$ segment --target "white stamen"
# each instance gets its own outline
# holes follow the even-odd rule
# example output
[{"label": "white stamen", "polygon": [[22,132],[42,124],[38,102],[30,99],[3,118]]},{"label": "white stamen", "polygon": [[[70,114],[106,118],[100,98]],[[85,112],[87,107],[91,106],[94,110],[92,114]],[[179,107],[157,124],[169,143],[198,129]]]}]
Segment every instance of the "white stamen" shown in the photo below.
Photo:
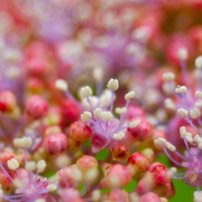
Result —
[{"label": "white stamen", "polygon": [[134,128],[138,126],[141,122],[140,120],[137,120],[130,122],[129,125],[130,128]]},{"label": "white stamen", "polygon": [[164,103],[165,103],[166,108],[171,109],[173,109],[171,110],[175,109],[175,105],[173,101],[172,100],[168,98],[169,99],[166,99]]},{"label": "white stamen", "polygon": [[184,117],[188,116],[188,110],[184,109],[185,108],[181,108],[177,110],[177,112],[180,116]]},{"label": "white stamen", "polygon": [[31,171],[37,170],[36,169],[36,162],[34,161],[29,161],[27,162],[26,162],[25,166],[26,170]]},{"label": "white stamen", "polygon": [[195,107],[191,109],[190,108],[189,113],[191,118],[195,119],[201,116],[201,112],[199,108],[197,107]]},{"label": "white stamen", "polygon": [[167,149],[168,149],[173,152],[176,150],[176,147],[172,144],[170,142],[166,142],[166,145]]},{"label": "white stamen", "polygon": [[125,98],[126,101],[128,101],[135,97],[135,92],[133,91],[131,91],[127,93],[124,98]]},{"label": "white stamen", "polygon": [[187,91],[187,87],[185,86],[178,86],[175,88],[175,92],[179,94],[182,93],[186,93]]},{"label": "white stamen", "polygon": [[98,67],[94,69],[93,70],[93,76],[96,81],[98,81],[98,82],[103,80],[103,69],[99,67]]},{"label": "white stamen", "polygon": [[187,60],[188,56],[188,50],[185,48],[183,47],[179,49],[178,52],[178,56],[180,60]]},{"label": "white stamen", "polygon": [[122,108],[117,107],[115,110],[116,113],[119,114],[123,114],[127,112],[127,108],[126,107],[122,107]]},{"label": "white stamen", "polygon": [[40,173],[44,171],[46,166],[46,162],[43,160],[42,160],[38,161],[38,163],[36,165],[38,173]]},{"label": "white stamen", "polygon": [[57,79],[55,83],[55,87],[58,89],[62,91],[67,91],[68,87],[68,85],[66,81],[62,79]]},{"label": "white stamen", "polygon": [[173,81],[175,78],[175,74],[171,72],[167,72],[169,73],[164,73],[163,76],[163,80],[166,81]]},{"label": "white stamen", "polygon": [[84,122],[88,122],[91,117],[92,117],[92,113],[87,111],[84,111],[83,115],[82,113],[81,116],[81,120]]},{"label": "white stamen", "polygon": [[115,91],[118,89],[119,85],[119,83],[117,79],[110,79],[107,85],[107,86],[110,90]]},{"label": "white stamen", "polygon": [[167,142],[166,139],[159,137],[161,138],[158,138],[154,140],[154,144],[157,148],[161,148],[165,146],[166,142]]},{"label": "white stamen", "polygon": [[109,111],[105,111],[107,112],[103,111],[102,114],[102,119],[105,121],[111,121],[113,117],[112,113]]},{"label": "white stamen", "polygon": [[195,93],[195,97],[200,98],[202,98],[202,91],[196,91]]},{"label": "white stamen", "polygon": [[19,164],[17,160],[14,158],[11,159],[7,161],[7,166],[8,164],[9,169],[14,171],[15,170],[18,168],[19,168]]},{"label": "white stamen", "polygon": [[117,140],[121,140],[125,137],[125,133],[121,131],[122,132],[116,133],[113,135],[113,138]]},{"label": "white stamen", "polygon": [[202,56],[198,56],[195,60],[195,65],[197,69],[198,69],[202,68]]},{"label": "white stamen", "polygon": [[85,98],[92,95],[92,91],[90,87],[88,86],[84,86],[86,87],[82,87],[80,90],[80,97],[84,99]]}]

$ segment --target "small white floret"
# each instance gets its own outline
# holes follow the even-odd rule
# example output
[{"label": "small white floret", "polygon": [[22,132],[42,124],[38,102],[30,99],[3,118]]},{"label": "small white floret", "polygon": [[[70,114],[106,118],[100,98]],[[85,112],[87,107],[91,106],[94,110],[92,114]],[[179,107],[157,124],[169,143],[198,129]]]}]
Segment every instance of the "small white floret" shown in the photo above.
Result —
[{"label": "small white floret", "polygon": [[201,67],[202,69],[202,56],[198,56],[195,60],[195,64],[196,68],[200,69]]},{"label": "small white floret", "polygon": [[116,91],[118,89],[119,85],[119,83],[117,79],[110,79],[107,85],[107,87],[111,90]]},{"label": "small white floret", "polygon": [[188,115],[188,110],[184,109],[185,108],[181,108],[177,110],[177,112],[180,116],[185,117],[189,116]]},{"label": "small white floret", "polygon": [[15,169],[19,168],[19,164],[18,161],[14,158],[13,158],[9,160],[8,159],[7,164],[10,170],[17,170]]},{"label": "small white floret", "polygon": [[41,161],[38,161],[36,165],[37,169],[37,172],[40,173],[44,171],[46,167],[46,162],[43,160],[39,160]]},{"label": "small white floret", "polygon": [[57,79],[55,83],[55,87],[58,89],[62,91],[67,91],[68,87],[68,85],[66,81],[62,79]]}]

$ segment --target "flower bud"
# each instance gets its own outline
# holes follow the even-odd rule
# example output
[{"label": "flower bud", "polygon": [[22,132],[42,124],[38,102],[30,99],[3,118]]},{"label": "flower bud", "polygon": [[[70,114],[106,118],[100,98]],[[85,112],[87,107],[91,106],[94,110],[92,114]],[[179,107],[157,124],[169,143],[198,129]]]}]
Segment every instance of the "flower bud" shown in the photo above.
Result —
[{"label": "flower bud", "polygon": [[116,144],[112,149],[112,155],[114,160],[125,160],[127,157],[129,153],[128,147],[124,144]]},{"label": "flower bud", "polygon": [[31,96],[28,100],[26,104],[26,110],[28,114],[32,117],[37,119],[40,118],[44,117],[47,114],[48,110],[48,104],[42,97],[38,95],[33,95],[35,96]]},{"label": "flower bud", "polygon": [[143,195],[139,198],[139,202],[161,202],[161,198],[156,194],[152,192],[149,192]]},{"label": "flower bud", "polygon": [[68,167],[63,168],[57,172],[57,174],[60,186],[64,188],[67,187],[76,187],[82,183],[82,177],[83,179],[82,172],[76,167],[78,166],[73,165]]},{"label": "flower bud", "polygon": [[126,185],[130,182],[132,176],[130,170],[125,166],[117,164],[115,164],[110,167],[106,177],[103,178],[101,182],[101,187],[104,189],[123,188],[122,187]]},{"label": "flower bud", "polygon": [[91,129],[87,125],[85,122],[78,121],[71,124],[69,133],[69,137],[76,142],[83,143],[85,142],[91,137],[92,133]]},{"label": "flower bud", "polygon": [[107,200],[111,202],[129,202],[129,197],[128,193],[124,190],[120,189],[116,189],[111,191],[107,194],[106,195],[106,200]]},{"label": "flower bud", "polygon": [[47,136],[45,138],[43,142],[43,146],[47,153],[52,154],[58,154],[64,151],[68,148],[68,139],[65,134],[58,132],[59,133],[54,133]]},{"label": "flower bud", "polygon": [[128,159],[128,163],[127,166],[130,170],[132,175],[133,176],[140,172],[145,172],[148,167],[150,164],[150,162],[148,158],[144,155],[139,152],[137,152],[133,153]]},{"label": "flower bud", "polygon": [[91,169],[97,168],[98,164],[98,163],[95,157],[87,155],[84,155],[84,156],[79,159],[78,159],[76,164],[78,168],[82,171],[87,171]]},{"label": "flower bud", "polygon": [[131,122],[134,122],[138,120],[138,122],[140,122],[136,127],[132,128],[128,128],[128,130],[131,134],[134,137],[141,141],[145,140],[146,139],[151,135],[152,131],[152,126],[145,118],[141,117],[136,117],[132,119]]},{"label": "flower bud", "polygon": [[0,92],[0,111],[4,112],[8,112],[12,110],[16,107],[17,103],[15,95],[10,91],[4,91]]}]

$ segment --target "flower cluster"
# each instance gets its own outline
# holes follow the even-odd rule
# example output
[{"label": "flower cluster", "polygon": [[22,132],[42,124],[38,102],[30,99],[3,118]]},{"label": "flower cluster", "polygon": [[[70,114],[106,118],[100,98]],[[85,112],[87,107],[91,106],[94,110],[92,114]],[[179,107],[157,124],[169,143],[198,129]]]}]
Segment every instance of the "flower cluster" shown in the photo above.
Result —
[{"label": "flower cluster", "polygon": [[[202,53],[202,27],[201,23],[202,13],[202,3],[198,0],[189,1],[185,0],[176,1],[156,0],[39,0],[1,0],[0,5],[0,201],[17,202],[152,202],[164,202],[175,200],[175,194],[180,193],[180,188],[173,183],[172,178],[183,179],[186,184],[197,189],[191,197],[196,202],[202,202],[202,193],[200,189],[202,182],[202,158],[201,154],[202,144],[202,91],[201,87],[202,67]],[[168,157],[166,162],[161,160],[163,152]],[[174,163],[176,167],[169,166]]]}]

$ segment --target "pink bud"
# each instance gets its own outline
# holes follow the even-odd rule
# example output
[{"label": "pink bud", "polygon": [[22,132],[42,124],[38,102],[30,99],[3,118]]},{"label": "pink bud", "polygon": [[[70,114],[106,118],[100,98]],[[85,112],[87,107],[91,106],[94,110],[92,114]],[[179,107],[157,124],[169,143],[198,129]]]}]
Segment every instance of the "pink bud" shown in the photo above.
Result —
[{"label": "pink bud", "polygon": [[107,146],[109,142],[109,138],[108,140],[104,135],[98,133],[94,133],[92,136],[92,146],[91,144],[92,148],[92,152],[95,153],[99,152],[99,151]]},{"label": "pink bud", "polygon": [[26,104],[26,110],[29,116],[30,115],[32,117],[37,119],[40,118],[44,117],[48,111],[48,104],[42,97],[38,95],[33,95],[35,96],[31,96],[28,100]]},{"label": "pink bud", "polygon": [[133,153],[128,159],[128,162],[127,167],[130,169],[133,176],[140,172],[142,172],[146,171],[146,170],[150,164],[150,162],[148,158],[144,155],[139,152],[137,152]]},{"label": "pink bud", "polygon": [[112,153],[114,161],[115,160],[125,160],[127,157],[129,153],[128,147],[124,144],[116,144],[112,149]]},{"label": "pink bud", "polygon": [[0,92],[0,111],[4,112],[8,112],[14,109],[15,108],[17,104],[15,94],[14,96],[13,92],[9,91],[4,91]]},{"label": "pink bud", "polygon": [[71,124],[69,133],[69,137],[73,140],[80,143],[84,143],[85,142],[91,137],[92,133],[91,129],[87,125],[85,122],[78,121]]},{"label": "pink bud", "polygon": [[40,76],[40,77],[44,75],[46,72],[48,67],[47,66],[47,61],[43,58],[39,56],[36,56],[32,58],[27,61],[27,67],[28,73],[36,76]]},{"label": "pink bud", "polygon": [[134,128],[128,128],[128,130],[131,134],[134,137],[141,141],[145,140],[146,139],[151,135],[152,131],[152,126],[145,118],[141,117],[136,117],[131,120],[132,121],[140,120],[138,121],[140,121],[139,125],[138,125]]},{"label": "pink bud", "polygon": [[83,171],[85,171],[96,168],[98,165],[98,163],[95,157],[87,155],[85,155],[76,161],[78,162],[76,163],[78,168]]},{"label": "pink bud", "polygon": [[80,119],[81,111],[77,104],[71,100],[66,99],[64,100],[63,100],[61,105],[62,117],[63,117],[62,121],[62,125],[69,125]]},{"label": "pink bud", "polygon": [[73,165],[68,167],[63,168],[57,172],[57,174],[60,186],[63,188],[74,187],[76,187],[82,183],[82,172],[76,167],[78,166]]},{"label": "pink bud", "polygon": [[128,193],[124,190],[118,189],[114,189],[116,190],[113,190],[106,195],[106,200],[109,200],[111,202],[129,202],[129,197]]},{"label": "pink bud", "polygon": [[[0,171],[0,184],[2,185],[1,188],[3,191],[8,192],[12,191],[14,187],[14,185],[12,181],[10,180],[13,179],[13,181],[16,177],[17,176],[15,172],[10,170],[8,172],[7,170],[7,175],[2,171]],[[7,177],[9,176],[7,176],[8,174],[11,178],[11,179]]]},{"label": "pink bud", "polygon": [[174,193],[174,189],[172,183],[172,182],[169,178],[168,171],[166,167],[162,164],[158,162],[157,162],[150,164],[150,165],[147,169],[147,171],[143,177],[142,177],[138,183],[136,190],[137,193],[140,194],[144,194],[151,191],[159,193],[161,196],[172,197]]},{"label": "pink bud", "polygon": [[149,192],[143,195],[139,198],[139,202],[161,202],[161,201],[160,197],[156,194],[151,192]]},{"label": "pink bud", "polygon": [[128,108],[126,115],[126,119],[129,119],[130,120],[136,117],[145,117],[145,112],[142,107],[134,105],[130,105]]},{"label": "pink bud", "polygon": [[117,164],[115,164],[110,167],[106,177],[103,178],[101,182],[101,187],[104,189],[121,188],[129,183],[132,177],[131,174],[130,170],[125,166]]},{"label": "pink bud", "polygon": [[47,136],[45,138],[43,142],[43,146],[47,153],[52,154],[58,154],[64,151],[68,148],[68,139],[66,135],[62,133],[58,132],[59,133],[54,133]]}]

